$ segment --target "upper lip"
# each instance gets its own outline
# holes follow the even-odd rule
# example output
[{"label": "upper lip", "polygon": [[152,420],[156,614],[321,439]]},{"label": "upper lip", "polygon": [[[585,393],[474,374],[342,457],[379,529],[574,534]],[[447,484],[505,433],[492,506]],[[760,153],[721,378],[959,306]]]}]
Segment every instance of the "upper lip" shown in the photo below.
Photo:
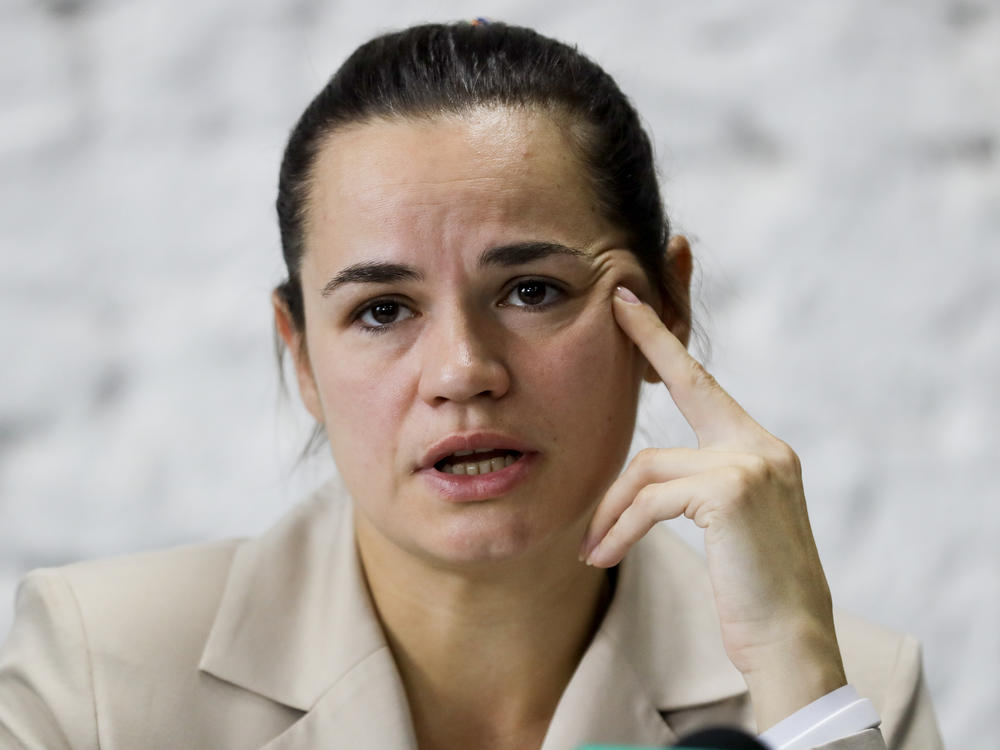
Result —
[{"label": "upper lip", "polygon": [[433,444],[426,452],[421,460],[419,468],[423,469],[432,467],[445,458],[460,450],[482,450],[486,449],[501,450],[510,450],[522,453],[533,452],[531,446],[521,440],[499,432],[487,431],[473,431],[449,435]]}]

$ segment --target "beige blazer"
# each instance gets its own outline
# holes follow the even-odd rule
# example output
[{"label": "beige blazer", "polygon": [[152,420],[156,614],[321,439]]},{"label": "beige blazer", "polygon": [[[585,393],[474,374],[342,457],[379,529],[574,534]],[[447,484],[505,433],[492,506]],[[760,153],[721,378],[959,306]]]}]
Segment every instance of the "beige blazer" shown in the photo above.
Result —
[{"label": "beige blazer", "polygon": [[[186,547],[31,572],[19,588],[15,623],[0,656],[0,748],[138,750],[303,750],[317,748],[416,748],[404,688],[370,601],[355,551],[350,499],[332,482],[318,491],[261,537]],[[667,745],[692,728],[724,722],[754,729],[745,683],[723,652],[709,581],[702,559],[666,529],[656,529],[634,548],[622,565],[613,603],[562,697],[545,738],[543,750],[569,750],[591,742]],[[837,622],[849,680],[874,703],[883,718],[882,733],[874,729],[825,747],[857,750],[885,747],[925,750],[942,747],[922,676],[918,646],[914,640],[842,615]]]}]

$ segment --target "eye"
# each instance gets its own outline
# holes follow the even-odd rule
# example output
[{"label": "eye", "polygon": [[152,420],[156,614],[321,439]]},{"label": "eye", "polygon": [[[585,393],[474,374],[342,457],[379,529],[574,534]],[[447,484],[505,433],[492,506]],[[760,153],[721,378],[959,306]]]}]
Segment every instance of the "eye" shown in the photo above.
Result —
[{"label": "eye", "polygon": [[501,303],[502,306],[513,306],[525,308],[542,308],[559,300],[563,295],[563,291],[551,283],[540,279],[526,279],[515,283]]},{"label": "eye", "polygon": [[384,299],[371,302],[360,310],[356,317],[364,328],[374,331],[386,328],[413,316],[413,312],[399,301],[390,299]]}]

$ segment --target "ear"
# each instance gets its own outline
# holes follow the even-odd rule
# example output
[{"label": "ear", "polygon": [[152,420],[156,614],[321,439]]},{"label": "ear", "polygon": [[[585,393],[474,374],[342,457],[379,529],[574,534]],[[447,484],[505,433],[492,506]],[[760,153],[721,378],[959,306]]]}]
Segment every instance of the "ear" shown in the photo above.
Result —
[{"label": "ear", "polygon": [[675,235],[668,242],[664,272],[663,287],[672,291],[672,295],[664,295],[661,318],[674,335],[687,347],[691,331],[691,300],[690,291],[693,268],[693,259],[688,239],[683,235]]},{"label": "ear", "polygon": [[304,406],[317,422],[322,424],[324,420],[322,406],[315,380],[309,360],[304,331],[298,329],[286,304],[276,289],[272,295],[276,331],[281,337],[294,363],[300,395]]},{"label": "ear", "polygon": [[[687,347],[691,331],[690,320],[691,312],[690,287],[693,268],[693,259],[689,243],[685,235],[674,235],[668,242],[664,267],[664,277],[660,283],[660,303],[659,316],[669,330]],[[661,382],[652,366],[647,366],[644,378],[649,383]]]}]

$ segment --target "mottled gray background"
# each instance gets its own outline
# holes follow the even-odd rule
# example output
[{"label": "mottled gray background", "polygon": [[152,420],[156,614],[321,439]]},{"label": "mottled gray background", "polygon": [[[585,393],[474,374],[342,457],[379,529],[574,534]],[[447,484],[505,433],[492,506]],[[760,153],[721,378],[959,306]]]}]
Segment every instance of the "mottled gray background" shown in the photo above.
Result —
[{"label": "mottled gray background", "polygon": [[[676,227],[692,235],[699,260],[698,313],[712,343],[711,368],[749,411],[801,453],[815,530],[837,604],[923,639],[928,677],[946,739],[952,748],[993,748],[1000,733],[1000,505],[995,483],[1000,415],[1000,2],[979,1],[699,2],[572,3],[506,2],[322,2],[318,0],[3,0],[0,4],[0,386],[0,635],[10,623],[15,582],[30,567],[261,530],[331,469],[324,460],[293,468],[309,425],[297,403],[279,398],[267,294],[282,273],[272,203],[282,143],[299,111],[351,48],[376,32],[414,22],[488,15],[526,24],[579,45],[620,79],[652,129]],[[640,443],[690,440],[664,394],[653,391],[645,402]]]}]

